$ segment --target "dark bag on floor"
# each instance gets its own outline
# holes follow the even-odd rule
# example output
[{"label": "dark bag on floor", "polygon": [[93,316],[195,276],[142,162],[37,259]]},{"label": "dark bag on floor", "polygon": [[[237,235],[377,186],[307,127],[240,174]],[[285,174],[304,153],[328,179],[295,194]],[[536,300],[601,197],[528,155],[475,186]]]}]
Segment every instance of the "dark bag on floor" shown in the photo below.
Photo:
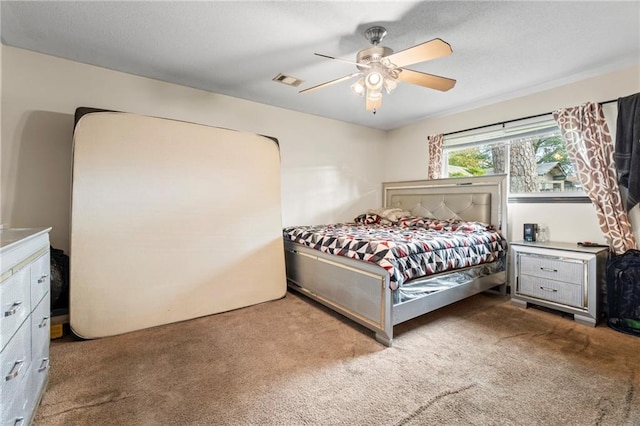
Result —
[{"label": "dark bag on floor", "polygon": [[69,257],[61,250],[51,247],[50,248],[50,271],[51,275],[50,282],[50,299],[51,311],[58,309],[69,307]]},{"label": "dark bag on floor", "polygon": [[631,249],[620,255],[610,257],[607,262],[606,273],[607,285],[608,325],[615,330],[640,337],[640,251]]}]

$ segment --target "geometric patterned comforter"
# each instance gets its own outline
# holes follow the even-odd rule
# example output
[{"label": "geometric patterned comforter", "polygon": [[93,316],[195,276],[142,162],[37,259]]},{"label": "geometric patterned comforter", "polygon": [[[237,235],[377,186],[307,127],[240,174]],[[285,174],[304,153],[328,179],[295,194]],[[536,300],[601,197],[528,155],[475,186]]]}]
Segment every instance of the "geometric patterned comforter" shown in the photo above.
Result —
[{"label": "geometric patterned comforter", "polygon": [[388,271],[390,275],[390,288],[394,290],[406,282],[415,278],[494,261],[506,254],[506,242],[500,233],[481,223],[457,221],[442,221],[424,218],[404,217],[391,224],[384,224],[366,215],[361,215],[352,223],[346,223],[326,225],[296,226],[284,228],[283,234],[286,239],[329,254],[347,257],[374,263]]}]

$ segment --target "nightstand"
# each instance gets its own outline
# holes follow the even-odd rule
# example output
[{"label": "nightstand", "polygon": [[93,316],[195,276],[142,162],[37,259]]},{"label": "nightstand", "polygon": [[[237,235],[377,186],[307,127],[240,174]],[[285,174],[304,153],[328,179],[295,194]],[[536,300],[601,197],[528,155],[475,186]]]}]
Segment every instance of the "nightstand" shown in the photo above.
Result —
[{"label": "nightstand", "polygon": [[531,304],[537,305],[572,314],[575,321],[587,325],[596,326],[600,313],[600,293],[605,287],[605,270],[608,251],[607,247],[581,247],[575,243],[553,242],[530,242],[518,241],[510,243],[512,265],[510,277],[512,303],[526,308]]}]

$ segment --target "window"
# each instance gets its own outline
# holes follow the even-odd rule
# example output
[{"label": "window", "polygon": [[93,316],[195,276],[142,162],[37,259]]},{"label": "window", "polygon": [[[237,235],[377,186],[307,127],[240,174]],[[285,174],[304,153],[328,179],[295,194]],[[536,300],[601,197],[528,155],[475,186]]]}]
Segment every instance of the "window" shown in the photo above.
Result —
[{"label": "window", "polygon": [[507,173],[509,182],[509,202],[588,202],[567,153],[555,121],[548,118],[527,123],[518,121],[517,125],[500,125],[444,137],[443,177],[460,177],[499,174]]}]

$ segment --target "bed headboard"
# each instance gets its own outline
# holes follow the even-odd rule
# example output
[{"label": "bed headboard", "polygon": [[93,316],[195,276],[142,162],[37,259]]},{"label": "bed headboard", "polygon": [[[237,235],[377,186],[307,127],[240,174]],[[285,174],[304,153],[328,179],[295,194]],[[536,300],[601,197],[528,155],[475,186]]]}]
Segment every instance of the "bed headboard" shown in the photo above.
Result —
[{"label": "bed headboard", "polygon": [[417,216],[428,216],[440,219],[449,219],[456,216],[468,221],[479,221],[491,224],[502,231],[503,235],[506,235],[507,218],[506,213],[506,175],[494,175],[478,177],[394,182],[383,183],[383,207],[398,207],[408,211]]}]

